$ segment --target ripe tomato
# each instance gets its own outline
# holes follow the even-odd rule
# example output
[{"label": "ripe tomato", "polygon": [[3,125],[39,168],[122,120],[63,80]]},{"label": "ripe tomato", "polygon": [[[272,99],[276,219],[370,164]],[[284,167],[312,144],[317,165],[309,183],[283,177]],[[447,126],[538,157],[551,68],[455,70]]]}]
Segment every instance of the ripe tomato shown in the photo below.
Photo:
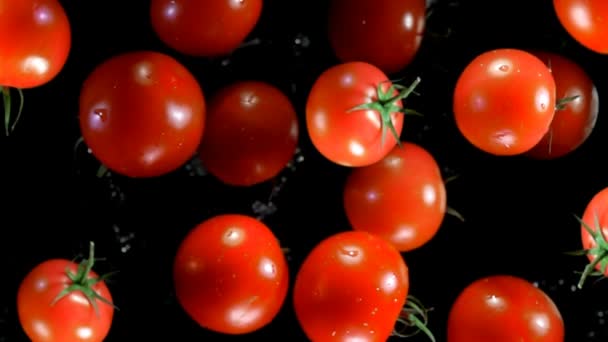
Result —
[{"label": "ripe tomato", "polygon": [[207,111],[206,124],[206,132],[200,147],[200,157],[206,169],[226,184],[241,186],[249,186],[266,181],[276,176],[293,157],[298,140],[298,123],[295,110],[288,97],[275,87],[262,82],[252,81],[243,81],[231,85],[219,91],[211,100]]},{"label": "ripe tomato", "polygon": [[205,119],[205,101],[203,93],[196,79],[186,68],[173,58],[160,53],[148,51],[138,51],[125,53],[111,58],[100,65],[90,74],[83,84],[80,96],[80,126],[85,143],[92,150],[92,154],[109,169],[128,177],[150,177],[159,176],[173,171],[182,165],[195,154],[203,134]]},{"label": "ripe tomato", "polygon": [[391,244],[381,238],[366,232],[350,231],[336,234],[320,242],[307,256],[297,274],[293,292],[295,313],[302,328],[310,340],[317,342],[332,341],[386,341],[390,336],[405,303],[409,288],[408,268],[400,254]]},{"label": "ripe tomato", "polygon": [[590,263],[587,265],[578,285],[581,289],[586,279],[593,271],[597,271],[608,277],[608,188],[604,188],[595,195],[588,204],[581,220],[581,232],[582,244]]},{"label": "ripe tomato", "polygon": [[473,145],[483,151],[496,155],[517,155],[526,152],[534,147],[548,131],[555,112],[556,85],[549,69],[541,60],[527,52],[515,49],[499,49],[483,53],[475,58],[462,72],[456,84],[453,102],[453,109],[457,126],[464,137]]},{"label": "ripe tomato", "polygon": [[582,45],[595,52],[603,54],[608,54],[608,42],[605,38],[608,34],[608,27],[605,23],[608,19],[608,3],[604,0],[553,0],[553,6],[560,23],[571,36]]},{"label": "ripe tomato", "polygon": [[447,329],[447,342],[504,342],[519,341],[564,342],[564,325],[560,312],[552,300],[541,290],[524,279],[506,275],[498,275],[483,278],[473,282],[462,291],[454,303],[449,314]]},{"label": "ripe tomato", "polygon": [[[362,62],[347,62],[329,68],[319,76],[311,88],[306,105],[306,116],[307,130],[314,146],[325,157],[336,164],[352,167],[358,167],[372,164],[382,159],[397,143],[403,127],[402,99],[408,96],[418,83],[419,79],[408,88],[392,84],[381,70],[370,64]],[[392,134],[385,134],[390,130]]]},{"label": "ripe tomato", "polygon": [[[544,61],[550,68],[556,84],[558,107],[549,130],[538,144],[531,150],[526,153],[531,157],[541,159],[552,159],[561,157],[573,151],[583,144],[591,133],[596,123],[599,109],[598,92],[591,79],[582,68],[572,61],[562,56],[553,53],[535,50],[534,55]],[[558,103],[564,99],[568,100],[562,104]],[[575,100],[568,99],[578,96]]]},{"label": "ripe tomato", "polygon": [[208,1],[170,0],[151,0],[150,14],[152,27],[161,41],[177,51],[184,54],[198,56],[212,57],[230,54],[234,50],[244,41],[254,28],[258,21],[262,10],[262,0],[230,0]]},{"label": "ripe tomato", "polygon": [[217,332],[229,334],[243,334],[255,331],[271,322],[278,313],[285,299],[288,287],[288,266],[278,241],[269,228],[259,221],[246,215],[227,214],[213,217],[203,222],[190,232],[180,245],[174,264],[174,281],[177,300],[190,317],[203,327]]},{"label": "ripe tomato", "polygon": [[364,0],[332,0],[330,4],[328,27],[330,44],[338,58],[343,62],[354,61],[362,61],[375,65],[386,73],[394,73],[400,71],[410,63],[415,56],[420,46],[425,28],[426,18],[426,0],[395,1],[391,0],[368,1]]},{"label": "ripe tomato", "polygon": [[110,329],[113,317],[114,309],[111,295],[106,285],[91,268],[95,260],[93,253],[94,244],[91,244],[91,254],[88,260],[79,265],[69,260],[57,259],[48,260],[38,265],[28,273],[19,286],[17,297],[17,306],[19,321],[26,334],[32,342],[66,342],[79,341],[100,342],[105,339]]},{"label": "ripe tomato", "polygon": [[353,169],[347,179],[344,191],[344,205],[346,214],[353,229],[365,231],[376,234],[386,239],[402,252],[413,250],[423,245],[435,236],[443,220],[446,210],[446,192],[440,169],[432,155],[423,148],[414,143],[402,143],[402,148],[397,146],[380,162],[364,167]]}]

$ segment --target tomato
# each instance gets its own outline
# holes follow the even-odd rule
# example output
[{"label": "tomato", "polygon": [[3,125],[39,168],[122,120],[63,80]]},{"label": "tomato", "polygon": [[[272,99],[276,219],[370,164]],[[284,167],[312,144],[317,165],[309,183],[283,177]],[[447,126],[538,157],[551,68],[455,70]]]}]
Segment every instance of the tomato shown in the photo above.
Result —
[{"label": "tomato", "polygon": [[94,246],[91,242],[91,254],[88,260],[79,265],[69,260],[59,259],[53,259],[45,261],[33,268],[25,277],[18,288],[17,301],[18,319],[26,334],[32,342],[100,342],[105,339],[111,327],[114,310],[111,294],[105,282],[91,269],[95,260],[93,253]]},{"label": "tomato", "polygon": [[256,26],[262,11],[262,0],[230,0],[208,1],[170,0],[151,0],[150,15],[152,27],[161,41],[176,51],[187,55],[213,57],[231,54],[243,42]]},{"label": "tomato", "polygon": [[590,261],[581,277],[578,287],[581,289],[586,279],[593,271],[597,271],[608,277],[608,242],[606,241],[608,238],[608,188],[604,188],[595,195],[588,204],[581,219],[581,236],[583,248],[587,253],[587,257]]},{"label": "tomato", "polygon": [[346,214],[353,229],[365,231],[379,235],[389,241],[399,250],[403,252],[418,248],[432,239],[440,227],[446,212],[446,190],[439,167],[431,154],[416,144],[405,142],[401,147],[397,146],[380,162],[352,170],[347,179],[344,191],[344,205]]},{"label": "tomato", "polygon": [[276,176],[286,165],[294,155],[298,139],[298,123],[295,110],[288,97],[278,89],[266,83],[255,81],[241,81],[222,89],[214,95],[209,104],[206,120],[206,132],[200,147],[200,157],[206,169],[226,184],[241,186],[249,186],[266,181]]},{"label": "tomato", "polygon": [[553,0],[553,6],[558,19],[561,24],[568,33],[579,43],[583,46],[595,52],[603,54],[608,54],[608,42],[605,38],[608,34],[608,27],[605,23],[608,19],[608,3],[603,0]]},{"label": "tomato", "polygon": [[178,301],[187,314],[202,327],[221,333],[232,334],[245,334],[259,329],[271,322],[278,313],[286,297],[289,280],[287,263],[278,241],[269,228],[259,221],[251,217],[237,214],[226,214],[213,217],[203,222],[191,231],[182,242],[178,249],[174,264],[174,284]]},{"label": "tomato", "polygon": [[412,61],[420,47],[426,23],[426,0],[395,1],[389,0],[369,1],[365,0],[332,0],[330,4],[328,25],[329,31],[329,41],[337,57],[343,62],[354,61],[363,61],[374,65],[389,74],[400,71]]},{"label": "tomato", "polygon": [[[556,84],[557,101],[565,100],[563,104],[559,104],[549,130],[538,144],[531,150],[526,153],[531,157],[541,159],[553,159],[561,157],[575,150],[584,143],[591,133],[596,123],[599,109],[599,102],[597,89],[590,78],[582,68],[572,61],[554,53],[539,51],[532,52],[550,67]],[[572,100],[575,96],[579,97]]]},{"label": "tomato", "polygon": [[473,59],[461,74],[456,84],[453,101],[453,109],[457,126],[464,137],[477,148],[488,153],[505,156],[522,154],[533,148],[548,131],[555,112],[556,98],[556,85],[549,69],[541,60],[527,52],[515,49],[498,49],[483,53]]},{"label": "tomato", "polygon": [[[327,159],[342,166],[358,167],[372,164],[382,159],[398,142],[403,126],[403,110],[402,99],[408,96],[420,80],[418,79],[408,88],[392,84],[381,70],[371,64],[362,62],[347,62],[330,67],[319,76],[311,88],[306,105],[306,124],[310,139],[317,150]],[[390,130],[392,134],[385,134]]]},{"label": "tomato", "polygon": [[149,51],[134,51],[115,56],[97,66],[84,82],[80,96],[80,126],[85,143],[92,150],[92,154],[109,169],[128,177],[155,177],[174,171],[190,159],[195,154],[202,137],[204,128],[206,106],[203,92],[194,76],[181,64],[173,58],[161,53]]},{"label": "tomato", "polygon": [[552,300],[544,292],[527,281],[517,277],[506,275],[497,275],[476,280],[465,288],[458,296],[449,313],[447,329],[447,342],[485,342],[489,341],[498,342],[526,341],[549,342],[564,342],[564,322],[558,309]]},{"label": "tomato", "polygon": [[399,252],[387,241],[370,233],[359,231],[349,231],[335,234],[322,241],[311,251],[302,264],[296,277],[293,293],[294,307],[297,319],[309,339],[316,342],[333,341],[386,341],[390,336],[405,303],[409,288],[409,276],[407,266]]}]

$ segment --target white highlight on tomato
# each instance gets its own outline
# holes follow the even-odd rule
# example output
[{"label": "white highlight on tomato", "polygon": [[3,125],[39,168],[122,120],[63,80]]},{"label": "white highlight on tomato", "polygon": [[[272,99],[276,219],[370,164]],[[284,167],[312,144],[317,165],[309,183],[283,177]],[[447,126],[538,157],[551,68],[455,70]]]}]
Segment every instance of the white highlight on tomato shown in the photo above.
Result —
[{"label": "white highlight on tomato", "polygon": [[48,324],[41,320],[33,320],[32,323],[33,330],[35,331],[37,335],[42,337],[45,339],[50,339],[52,336],[50,329],[48,325]]},{"label": "white highlight on tomato", "polygon": [[93,335],[93,330],[89,327],[84,326],[82,327],[78,327],[76,330],[76,334],[78,338],[83,339],[90,339]]},{"label": "white highlight on tomato", "polygon": [[546,314],[542,313],[536,313],[531,320],[532,329],[537,332],[538,335],[544,335],[548,334],[550,327],[549,319]]},{"label": "white highlight on tomato", "polygon": [[175,20],[177,17],[179,13],[179,8],[175,1],[170,1],[166,6],[164,9],[164,17],[167,19],[171,20]]},{"label": "white highlight on tomato", "polygon": [[355,140],[351,140],[349,143],[348,147],[351,154],[357,156],[361,157],[361,156],[365,155],[365,149],[362,144]]},{"label": "white highlight on tomato", "polygon": [[150,165],[156,162],[164,152],[163,148],[159,146],[151,146],[146,149],[141,158],[143,163],[147,165]]},{"label": "white highlight on tomato", "polygon": [[199,272],[202,268],[202,264],[199,259],[192,257],[186,262],[185,267],[187,272],[195,274]]},{"label": "white highlight on tomato", "polygon": [[413,226],[409,224],[402,224],[398,226],[391,238],[391,241],[393,241],[396,243],[404,243],[413,239],[417,234],[416,228]]},{"label": "white highlight on tomato", "polygon": [[384,158],[384,163],[387,168],[393,169],[397,169],[401,167],[403,162],[402,158],[397,156],[388,156]]},{"label": "white highlight on tomato", "polygon": [[535,105],[537,110],[542,112],[547,111],[550,107],[550,94],[549,90],[545,87],[540,87],[537,91],[535,95]]},{"label": "white highlight on tomato", "polygon": [[39,278],[35,283],[35,290],[38,292],[44,292],[48,287],[48,280],[44,278]]},{"label": "white highlight on tomato", "polygon": [[174,102],[170,101],[166,104],[166,109],[168,116],[169,120],[172,126],[178,129],[182,129],[186,127],[191,121],[192,117],[192,112],[187,106],[178,104]]},{"label": "white highlight on tomato", "polygon": [[231,325],[240,326],[246,326],[254,322],[258,319],[262,312],[263,311],[259,308],[252,307],[252,304],[260,297],[254,296],[249,299],[243,303],[239,305],[232,308],[228,313],[226,318]]},{"label": "white highlight on tomato", "polygon": [[397,289],[398,285],[398,281],[397,277],[394,273],[390,272],[388,272],[382,277],[381,284],[381,289],[387,294],[391,294]]},{"label": "white highlight on tomato", "polygon": [[402,20],[403,27],[408,31],[411,31],[414,27],[414,18],[412,13],[410,12],[406,12],[403,17]]},{"label": "white highlight on tomato", "polygon": [[325,111],[318,111],[314,113],[313,120],[313,124],[316,131],[320,134],[326,134],[328,130],[328,119],[327,115]]},{"label": "white highlight on tomato", "polygon": [[226,246],[233,247],[240,245],[245,239],[246,234],[245,233],[241,228],[237,227],[231,227],[226,230],[226,231],[222,238],[222,241]]},{"label": "white highlight on tomato", "polygon": [[487,71],[491,76],[496,77],[504,77],[510,74],[513,67],[513,63],[510,59],[504,58],[500,58],[491,62],[488,66]]},{"label": "white highlight on tomato", "polygon": [[504,147],[509,148],[515,143],[517,139],[515,135],[511,130],[507,129],[503,129],[495,133],[491,136],[491,140],[495,143],[496,143]]},{"label": "white highlight on tomato", "polygon": [[258,104],[260,100],[258,96],[257,96],[252,92],[245,92],[241,94],[240,101],[243,107],[246,108],[251,108]]},{"label": "white highlight on tomato", "polygon": [[343,264],[348,265],[356,265],[362,262],[364,258],[364,254],[363,250],[359,247],[355,245],[345,245],[338,251],[337,255],[339,259]]},{"label": "white highlight on tomato", "polygon": [[146,86],[152,85],[154,83],[152,79],[152,66],[148,61],[143,61],[138,63],[134,67],[134,75],[135,81],[141,85]]},{"label": "white highlight on tomato", "polygon": [[47,25],[53,23],[54,19],[52,11],[50,10],[48,6],[41,4],[37,4],[39,5],[35,5],[35,8],[33,12],[34,20],[35,23],[41,25]]},{"label": "white highlight on tomato", "polygon": [[486,304],[496,310],[502,310],[506,309],[506,304],[503,298],[499,297],[495,295],[491,295],[486,298]]},{"label": "white highlight on tomato", "polygon": [[592,22],[591,18],[592,16],[587,7],[582,5],[571,6],[569,14],[571,21],[574,22],[577,27],[582,30],[588,31],[592,29]]},{"label": "white highlight on tomato", "polygon": [[432,206],[436,203],[437,197],[437,193],[434,186],[430,184],[425,184],[422,189],[423,201],[426,206]]},{"label": "white highlight on tomato", "polygon": [[349,73],[345,73],[340,80],[340,85],[345,88],[350,88],[354,83],[354,78],[353,74]]},{"label": "white highlight on tomato", "polygon": [[276,278],[276,267],[274,262],[268,258],[264,257],[260,260],[259,268],[260,272],[263,276],[267,278],[272,279]]},{"label": "white highlight on tomato", "polygon": [[37,75],[42,75],[48,72],[50,65],[49,61],[45,57],[34,55],[32,55],[25,58],[22,63],[21,67],[23,72],[25,73]]},{"label": "white highlight on tomato", "polygon": [[376,202],[379,200],[380,196],[380,195],[377,190],[373,189],[369,189],[365,194],[365,197],[368,202]]},{"label": "white highlight on tomato", "polygon": [[290,138],[294,139],[295,141],[298,137],[299,133],[299,128],[297,120],[294,120],[291,125],[290,128],[290,132],[289,134]]},{"label": "white highlight on tomato", "polygon": [[68,296],[68,297],[71,301],[80,305],[88,307],[91,306],[91,305],[88,299],[80,292],[71,292]]},{"label": "white highlight on tomato", "polygon": [[382,122],[381,117],[379,113],[373,110],[367,110],[365,114],[366,119],[372,124],[375,128],[380,129],[382,125]]}]

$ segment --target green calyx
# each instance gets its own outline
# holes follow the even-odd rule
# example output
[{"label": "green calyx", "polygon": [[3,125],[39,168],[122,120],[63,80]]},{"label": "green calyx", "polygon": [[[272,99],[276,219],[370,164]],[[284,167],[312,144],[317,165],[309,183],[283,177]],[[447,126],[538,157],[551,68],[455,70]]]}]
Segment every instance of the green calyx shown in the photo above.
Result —
[{"label": "green calyx", "polygon": [[89,254],[89,258],[82,261],[79,265],[76,273],[72,272],[69,268],[66,269],[66,273],[71,282],[71,284],[59,293],[52,302],[51,305],[53,305],[66,296],[73,292],[79,291],[84,295],[91,304],[97,316],[99,316],[99,308],[96,300],[98,300],[117,309],[111,302],[97,293],[93,288],[96,284],[106,280],[114,273],[109,273],[97,278],[93,278],[89,277],[95,262],[94,253],[94,242],[90,242]]},{"label": "green calyx", "polygon": [[574,95],[576,96],[571,96],[562,98],[557,101],[556,102],[556,107],[555,105],[556,110],[564,110],[569,103],[579,98],[581,96],[579,95]]},{"label": "green calyx", "polygon": [[12,107],[11,92],[11,88],[2,86],[0,86],[0,92],[2,93],[4,108],[4,121],[5,133],[8,137],[14,130],[20,118],[23,109],[24,99],[23,91],[20,89],[16,89],[19,95],[20,99],[18,111],[14,121],[12,119]]},{"label": "green calyx", "polygon": [[[392,113],[398,113],[422,116],[421,114],[413,110],[403,108],[397,105],[401,102],[400,101],[408,97],[414,90],[421,80],[418,76],[415,81],[408,87],[403,86],[389,81],[391,84],[386,91],[383,88],[383,83],[378,84],[376,92],[377,100],[369,103],[362,104],[348,110],[348,112],[363,110],[372,110],[378,112],[381,118],[381,144],[384,145],[387,131],[390,130],[398,144],[401,148],[400,134],[396,130],[392,121]],[[399,94],[393,95],[396,91]]]},{"label": "green calyx", "polygon": [[[584,269],[577,286],[581,290],[588,276],[603,276],[608,268],[608,242],[602,231],[598,216],[594,214],[594,229],[590,228],[583,220],[577,216],[575,216],[582,226],[595,241],[595,246],[591,248],[573,252],[568,254],[575,255],[589,255],[593,257],[593,261],[588,264]],[[595,269],[599,266],[599,271]]]},{"label": "green calyx", "polygon": [[428,313],[432,309],[426,309],[419,300],[408,294],[405,307],[402,310],[401,314],[397,321],[397,325],[393,331],[392,336],[403,338],[407,338],[416,335],[422,331],[432,342],[436,341],[434,336],[427,326],[428,322]]}]

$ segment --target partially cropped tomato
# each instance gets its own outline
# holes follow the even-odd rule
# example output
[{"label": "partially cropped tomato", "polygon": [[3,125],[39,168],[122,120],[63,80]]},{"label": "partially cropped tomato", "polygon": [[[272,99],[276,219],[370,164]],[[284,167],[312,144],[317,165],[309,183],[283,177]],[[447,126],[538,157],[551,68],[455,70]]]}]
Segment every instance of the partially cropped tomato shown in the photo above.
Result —
[{"label": "partially cropped tomato", "polygon": [[402,147],[397,146],[380,162],[364,167],[353,169],[347,179],[344,191],[344,205],[347,216],[353,229],[367,231],[378,235],[389,241],[398,249],[403,252],[415,249],[423,245],[433,238],[440,227],[446,212],[446,192],[440,169],[432,155],[422,147],[412,143],[402,143]]},{"label": "partially cropped tomato", "polygon": [[387,241],[375,235],[365,232],[350,231],[338,233],[323,240],[308,255],[298,271],[293,292],[295,313],[302,328],[310,340],[317,342],[334,341],[386,341],[391,335],[405,303],[409,288],[409,278],[408,269],[399,252]]},{"label": "partially cropped tomato", "polygon": [[269,228],[259,221],[251,217],[237,214],[225,214],[210,218],[193,229],[185,238],[179,247],[174,263],[174,285],[178,301],[187,314],[202,327],[225,334],[246,334],[262,328],[272,321],[283,305],[287,293],[289,278],[286,260],[278,241]]},{"label": "partially cropped tomato", "polygon": [[195,1],[187,0],[151,0],[150,14],[152,27],[162,42],[179,52],[188,55],[212,57],[230,54],[244,41],[254,28],[261,15],[263,0],[199,0]]},{"label": "partially cropped tomato", "polygon": [[379,161],[396,145],[403,127],[403,108],[402,99],[406,97],[415,86],[417,82],[406,88],[392,84],[381,70],[371,64],[362,62],[347,62],[330,67],[317,78],[310,91],[306,106],[306,116],[307,130],[314,146],[327,159],[342,166],[355,167],[369,165]]},{"label": "partially cropped tomato", "polygon": [[452,306],[448,319],[447,332],[447,342],[505,342],[524,341],[547,342],[564,342],[564,323],[560,312],[552,300],[544,292],[527,281],[517,277],[506,275],[498,275],[484,278],[475,281],[469,285],[461,292]]},{"label": "partially cropped tomato", "polygon": [[92,150],[92,154],[109,169],[129,177],[155,177],[174,171],[195,155],[203,134],[206,106],[203,92],[194,76],[181,64],[172,57],[157,52],[145,51],[136,51],[114,56],[96,67],[83,84],[80,96],[80,126],[85,143]]},{"label": "partially cropped tomato", "polygon": [[580,147],[590,135],[596,124],[599,108],[599,99],[597,90],[593,82],[583,69],[574,62],[562,56],[553,53],[541,51],[533,51],[534,55],[542,60],[551,68],[553,77],[556,83],[557,109],[549,130],[538,144],[531,150],[527,152],[530,157],[541,159],[555,159],[566,155]]},{"label": "partially cropped tomato", "polygon": [[497,49],[480,54],[469,63],[461,74],[456,84],[453,101],[453,109],[457,126],[461,133],[472,145],[485,152],[496,155],[519,155],[535,147],[548,131],[554,115],[556,103],[556,85],[549,69],[540,59],[525,51],[514,49]]},{"label": "partially cropped tomato", "polygon": [[103,280],[92,270],[94,258],[91,244],[91,257],[80,265],[69,260],[59,259],[52,259],[39,264],[29,272],[20,284],[17,295],[17,308],[19,321],[28,338],[33,342],[103,342],[109,332],[113,318],[114,308],[110,292]]},{"label": "partially cropped tomato", "polygon": [[553,4],[556,15],[561,24],[570,35],[583,46],[595,52],[603,54],[608,54],[608,42],[605,37],[608,35],[608,27],[605,22],[608,21],[608,3],[604,0],[553,0]]},{"label": "partially cropped tomato", "polygon": [[367,62],[376,66],[385,72],[390,74],[400,71],[410,63],[418,52],[423,36],[426,20],[426,5],[425,0],[413,0],[405,1],[383,0],[372,1],[366,0],[331,0],[330,5],[328,25],[329,29],[329,41],[337,57],[343,62],[356,61]]},{"label": "partially cropped tomato", "polygon": [[608,277],[608,188],[604,188],[595,195],[593,197],[588,204],[582,216],[581,229],[582,246],[587,252],[587,256],[590,262],[581,277],[578,287],[582,288],[587,277],[594,271],[598,271]]},{"label": "partially cropped tomato", "polygon": [[209,104],[206,120],[206,132],[200,147],[200,157],[206,169],[224,183],[239,186],[249,186],[266,181],[276,176],[287,164],[294,154],[299,134],[298,122],[295,110],[288,97],[275,87],[264,82],[252,81],[241,81],[222,89],[214,95]]}]

